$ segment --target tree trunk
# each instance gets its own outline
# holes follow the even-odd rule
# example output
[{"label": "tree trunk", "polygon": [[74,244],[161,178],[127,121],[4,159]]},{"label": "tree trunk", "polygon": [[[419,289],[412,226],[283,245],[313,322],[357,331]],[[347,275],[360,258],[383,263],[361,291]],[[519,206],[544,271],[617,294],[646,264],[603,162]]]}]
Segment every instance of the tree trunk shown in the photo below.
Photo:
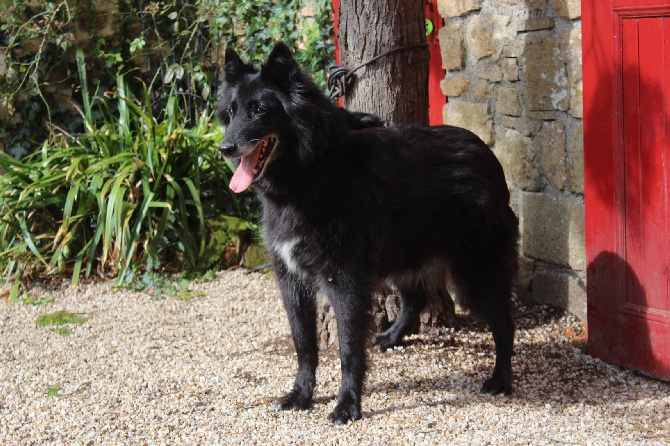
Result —
[{"label": "tree trunk", "polygon": [[[428,125],[428,89],[429,55],[428,48],[420,48],[403,49],[390,54],[356,71],[355,88],[345,96],[345,107],[352,110],[377,114],[391,123],[404,123],[422,125]],[[424,2],[415,0],[341,0],[339,14],[339,33],[338,38],[342,65],[353,68],[389,50],[403,46],[426,42]]]},{"label": "tree trunk", "polygon": [[[403,123],[421,125],[428,125],[428,89],[429,55],[427,47],[415,47],[394,52],[377,60],[355,72],[355,83],[343,100],[349,110],[377,114],[391,123]],[[389,50],[406,45],[425,42],[425,26],[424,2],[413,0],[341,0],[339,12],[339,32],[338,39],[342,64],[351,69]],[[416,328],[417,332],[435,334],[454,324],[454,303],[448,294],[433,291],[429,293],[428,300]],[[373,295],[373,330],[380,332],[388,328],[399,313],[399,296],[396,288],[390,286]],[[325,298],[319,295],[318,310],[318,332],[320,348],[326,348],[337,343],[337,330],[334,312]]]}]

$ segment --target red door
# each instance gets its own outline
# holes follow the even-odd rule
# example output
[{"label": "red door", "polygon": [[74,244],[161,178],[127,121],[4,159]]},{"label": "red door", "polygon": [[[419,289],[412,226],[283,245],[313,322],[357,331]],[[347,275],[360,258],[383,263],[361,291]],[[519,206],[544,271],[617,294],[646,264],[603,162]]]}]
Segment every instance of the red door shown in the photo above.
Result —
[{"label": "red door", "polygon": [[585,123],[585,182],[589,353],[606,361],[643,371],[654,376],[670,378],[670,67],[670,0],[583,0],[582,8]]}]

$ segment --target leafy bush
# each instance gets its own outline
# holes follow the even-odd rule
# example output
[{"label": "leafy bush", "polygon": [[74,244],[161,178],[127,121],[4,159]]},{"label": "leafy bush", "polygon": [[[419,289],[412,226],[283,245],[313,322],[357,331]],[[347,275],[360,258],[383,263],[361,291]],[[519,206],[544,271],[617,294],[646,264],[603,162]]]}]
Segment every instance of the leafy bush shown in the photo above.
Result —
[{"label": "leafy bush", "polygon": [[328,0],[209,0],[200,4],[205,7],[212,20],[211,26],[212,38],[225,41],[236,49],[247,60],[259,62],[264,61],[277,41],[282,40],[290,47],[296,49],[295,56],[300,65],[315,76],[315,81],[325,88],[327,76],[327,68],[334,64],[334,50],[332,8],[332,2]]},{"label": "leafy bush", "polygon": [[[297,59],[325,85],[325,71],[333,57],[331,6],[328,0],[175,0],[104,2],[97,0],[0,0],[0,52],[0,109],[0,270],[4,278],[15,281],[11,296],[17,297],[21,278],[58,274],[71,274],[74,282],[93,273],[118,277],[120,283],[139,270],[150,271],[167,266],[173,269],[202,270],[199,260],[212,259],[212,249],[203,249],[213,236],[205,222],[220,213],[243,218],[253,227],[259,205],[249,193],[237,197],[228,190],[231,165],[215,158],[215,147],[224,135],[213,119],[224,45],[229,43],[252,60],[263,60],[279,38],[299,49]],[[313,11],[305,17],[307,5]]]},{"label": "leafy bush", "polygon": [[[82,273],[89,275],[93,270],[104,275],[118,275],[120,281],[150,258],[154,264],[167,260],[187,269],[194,268],[205,247],[206,237],[206,216],[221,209],[242,215],[248,212],[227,188],[231,168],[216,156],[216,147],[222,136],[221,129],[210,121],[211,114],[204,112],[195,127],[186,127],[175,96],[168,100],[163,122],[151,115],[151,104],[140,102],[129,93],[123,76],[118,76],[116,92],[90,99],[84,86],[84,105],[81,114],[87,132],[76,137],[54,127],[52,136],[37,152],[20,161],[0,152],[0,170],[6,173],[0,179],[0,266],[5,277],[16,276],[14,295],[18,290],[18,279],[23,275],[57,274],[71,272],[75,285]],[[101,119],[94,121],[92,117],[96,108]],[[209,203],[203,198],[214,195]],[[81,77],[85,78],[83,63]]]},{"label": "leafy bush", "polygon": [[296,55],[302,65],[315,74],[316,80],[325,86],[326,69],[334,60],[332,8],[329,0],[204,0],[182,1],[173,0],[109,2],[97,0],[0,0],[0,51],[7,55],[0,60],[0,87],[0,149],[21,158],[37,149],[48,136],[47,122],[54,123],[72,134],[84,131],[83,122],[69,104],[70,98],[81,104],[81,80],[78,75],[75,52],[82,48],[88,71],[89,89],[113,90],[117,73],[124,73],[130,90],[139,97],[146,87],[152,97],[152,104],[165,108],[169,96],[180,96],[179,105],[190,125],[195,125],[203,110],[216,101],[224,46],[230,44],[254,61],[264,60],[275,42],[280,39],[299,50]]}]

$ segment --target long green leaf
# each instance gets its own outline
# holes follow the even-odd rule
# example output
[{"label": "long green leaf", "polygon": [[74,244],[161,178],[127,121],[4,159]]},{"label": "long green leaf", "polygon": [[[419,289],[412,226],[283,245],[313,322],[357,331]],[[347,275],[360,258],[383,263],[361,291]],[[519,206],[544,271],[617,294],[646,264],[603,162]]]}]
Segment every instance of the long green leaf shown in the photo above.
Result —
[{"label": "long green leaf", "polygon": [[197,211],[198,215],[199,224],[200,244],[198,252],[198,256],[200,256],[204,253],[205,247],[205,242],[206,226],[204,212],[202,204],[200,200],[200,195],[198,191],[193,183],[190,178],[184,178],[183,180],[189,189],[193,198],[193,201]]},{"label": "long green leaf", "polygon": [[181,221],[182,229],[180,233],[184,247],[184,255],[189,266],[194,266],[196,262],[195,245],[193,238],[188,229],[188,216],[185,205],[185,199],[181,188],[177,182],[170,175],[165,174],[166,179],[178,197],[179,211],[180,209],[179,216]]},{"label": "long green leaf", "polygon": [[83,50],[81,47],[78,47],[76,51],[76,59],[78,70],[83,103],[84,107],[84,115],[86,119],[89,123],[93,122],[91,110],[91,106],[89,92],[88,88],[87,79],[85,60]]},{"label": "long green leaf", "polygon": [[47,263],[39,251],[34,243],[32,238],[27,228],[25,220],[21,218],[19,221],[20,226],[23,234],[24,240],[27,246],[30,250],[35,256],[39,260],[46,265]]}]

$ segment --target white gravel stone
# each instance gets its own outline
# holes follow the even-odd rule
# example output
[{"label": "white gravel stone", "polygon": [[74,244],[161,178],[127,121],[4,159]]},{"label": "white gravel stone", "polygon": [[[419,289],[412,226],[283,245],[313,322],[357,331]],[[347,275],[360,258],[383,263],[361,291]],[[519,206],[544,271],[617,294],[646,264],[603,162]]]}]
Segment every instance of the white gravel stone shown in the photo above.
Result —
[{"label": "white gravel stone", "polygon": [[[371,364],[363,404],[363,419],[347,426],[334,426],[325,419],[335,404],[340,373],[337,351],[324,351],[321,355],[314,409],[303,412],[276,412],[271,403],[291,386],[296,364],[288,327],[277,288],[269,276],[234,271],[219,274],[214,281],[192,284],[191,291],[204,293],[190,300],[154,300],[147,294],[115,289],[109,282],[91,283],[71,289],[65,284],[54,290],[35,287],[30,296],[57,295],[47,307],[32,307],[0,300],[0,445],[99,445],[249,444],[480,445],[665,445],[670,443],[670,385],[607,364],[583,354],[564,334],[567,327],[579,330],[578,320],[544,308],[518,308],[514,394],[510,397],[482,395],[477,391],[493,365],[493,346],[489,333],[478,325],[468,324],[441,337],[412,336],[404,347],[385,353],[370,353]],[[64,337],[34,323],[38,314],[66,309],[89,317],[85,324],[70,326],[71,336]],[[47,397],[47,390],[59,384],[58,396]]]}]

